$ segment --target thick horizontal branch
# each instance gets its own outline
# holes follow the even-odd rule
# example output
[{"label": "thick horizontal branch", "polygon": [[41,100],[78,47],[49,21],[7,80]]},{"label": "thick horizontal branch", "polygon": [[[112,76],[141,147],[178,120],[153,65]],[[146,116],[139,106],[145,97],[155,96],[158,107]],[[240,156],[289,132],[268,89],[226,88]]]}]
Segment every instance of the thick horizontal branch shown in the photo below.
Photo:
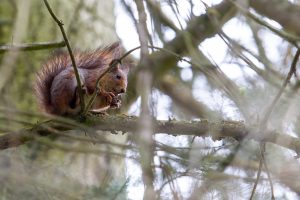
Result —
[{"label": "thick horizontal branch", "polygon": [[[258,141],[264,141],[268,142],[293,150],[297,153],[300,149],[300,141],[298,138],[288,135],[269,130],[262,133],[258,132],[258,128],[254,127],[247,127],[244,122],[236,121],[230,121],[210,122],[206,120],[187,122],[189,121],[166,120],[153,120],[153,124],[154,134],[167,134],[175,136],[188,135],[203,137],[211,137],[216,140],[229,137],[235,138],[236,140],[251,139]],[[138,134],[137,130],[138,124],[138,117],[128,116],[124,115],[118,116],[92,117],[88,118],[86,124],[81,125],[73,128],[82,131],[85,126],[87,131],[92,130],[111,131],[109,132],[116,133],[120,132],[124,133],[131,132],[134,134]],[[71,130],[70,124],[64,126],[62,123],[58,124],[59,123],[51,121],[48,123],[43,123],[42,126],[37,125],[31,130],[26,130],[15,133],[10,133],[0,136],[0,149],[4,149],[18,146],[34,139],[35,134],[42,136],[56,135],[56,133],[52,131],[53,129],[62,131]],[[45,127],[46,124],[49,128]]]},{"label": "thick horizontal branch", "polygon": [[[215,139],[220,139],[226,137],[233,137],[239,140],[247,135],[248,132],[243,122],[230,121],[212,122],[206,120],[196,121],[189,122],[191,121],[164,120],[153,120],[153,129],[155,134],[163,133],[175,136],[187,135],[200,136],[202,137],[211,136]],[[110,131],[115,133],[119,131],[124,133],[129,132],[136,132],[139,118],[131,116],[122,115],[120,116],[108,116],[101,118],[94,118],[89,119],[89,123],[93,125],[94,129],[106,131]]]},{"label": "thick horizontal branch", "polygon": [[[300,139],[289,135],[276,132],[272,130],[268,130],[263,133],[259,132],[257,127],[248,127],[241,121],[230,121],[210,122],[206,120],[187,122],[189,121],[182,121],[170,120],[166,121],[160,120],[154,120],[153,122],[154,134],[163,133],[175,136],[185,135],[189,135],[203,137],[211,137],[216,140],[229,137],[235,138],[237,140],[248,139],[252,139],[258,141],[264,141],[269,142],[293,150],[297,153],[300,151]],[[103,118],[93,118],[93,123],[96,129],[115,132],[117,131],[126,132],[135,132],[138,122],[138,117],[122,116],[108,116]]]},{"label": "thick horizontal branch", "polygon": [[59,42],[47,42],[35,43],[29,44],[11,45],[1,45],[0,48],[0,53],[5,53],[3,52],[14,50],[25,51],[29,51],[38,50],[54,48],[58,48],[66,46],[65,42],[63,41]]},{"label": "thick horizontal branch", "polygon": [[[183,121],[169,120],[165,121],[161,120],[154,120],[153,122],[154,134],[163,133],[175,136],[185,135],[189,135],[203,137],[211,137],[216,140],[229,137],[235,138],[236,140],[249,139],[253,139],[257,141],[264,141],[276,144],[283,147],[293,150],[297,152],[300,150],[300,139],[292,136],[276,132],[272,130],[268,130],[263,133],[258,132],[258,127],[248,127],[241,121],[229,121],[211,122],[206,120],[196,121],[188,122],[190,121]],[[109,116],[102,118],[93,118],[93,123],[96,129],[115,132],[117,131],[126,132],[135,132],[138,122],[138,117],[114,116]]]}]

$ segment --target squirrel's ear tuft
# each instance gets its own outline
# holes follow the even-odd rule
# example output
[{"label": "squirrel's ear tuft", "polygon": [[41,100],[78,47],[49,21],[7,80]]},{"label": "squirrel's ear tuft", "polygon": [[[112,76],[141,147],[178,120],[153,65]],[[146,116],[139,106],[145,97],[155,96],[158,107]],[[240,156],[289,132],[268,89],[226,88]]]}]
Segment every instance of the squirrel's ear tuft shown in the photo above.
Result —
[{"label": "squirrel's ear tuft", "polygon": [[120,68],[124,73],[128,74],[130,67],[130,65],[129,64],[125,62],[126,63],[122,63],[122,66],[121,64]]},{"label": "squirrel's ear tuft", "polygon": [[112,60],[121,58],[122,52],[122,47],[121,42],[115,42],[109,46],[103,47],[105,48],[100,48],[96,50],[95,54],[97,57],[100,56],[100,59],[105,63],[109,64]]},{"label": "squirrel's ear tuft", "polygon": [[116,42],[109,46],[109,52],[111,52],[113,56],[114,59],[117,59],[121,57],[122,50],[122,46],[120,41]]}]

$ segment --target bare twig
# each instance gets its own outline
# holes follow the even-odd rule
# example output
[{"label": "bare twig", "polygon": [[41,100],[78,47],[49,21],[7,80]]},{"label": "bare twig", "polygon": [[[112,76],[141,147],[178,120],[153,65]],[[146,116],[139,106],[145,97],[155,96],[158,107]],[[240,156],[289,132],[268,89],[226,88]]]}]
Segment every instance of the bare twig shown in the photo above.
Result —
[{"label": "bare twig", "polygon": [[221,30],[220,31],[219,35],[221,38],[232,52],[238,57],[241,59],[254,71],[266,81],[276,87],[278,87],[280,86],[274,78],[274,76],[271,76],[269,72],[265,70],[261,69],[253,62],[247,57],[242,53],[236,50],[236,48],[234,48],[234,45],[236,45],[239,47],[241,46],[229,37]]},{"label": "bare twig", "polygon": [[300,46],[296,43],[300,41],[300,38],[296,36],[292,35],[287,32],[280,30],[277,29],[261,19],[262,18],[257,17],[253,14],[251,12],[247,12],[246,15],[259,24],[266,27],[267,28],[276,34],[280,37],[285,39],[291,44],[298,48]]},{"label": "bare twig", "polygon": [[164,24],[163,25],[168,27],[175,31],[175,32],[179,32],[179,30],[168,16],[166,15],[165,14],[161,8],[159,2],[154,1],[150,0],[146,0],[147,6],[149,10],[151,13],[151,17],[155,19],[157,18],[160,24]]},{"label": "bare twig", "polygon": [[262,169],[263,162],[263,158],[261,155],[260,158],[258,170],[255,183],[254,184],[251,194],[250,199],[251,200],[253,199],[255,193],[259,180]]},{"label": "bare twig", "polygon": [[[261,40],[259,32],[262,28],[262,27],[258,25],[249,19],[248,20],[249,26],[251,30],[253,37],[255,43],[257,48],[258,54],[259,55],[256,55],[253,53],[250,54],[253,56],[262,63],[265,67],[266,71],[269,71],[267,72],[272,74],[272,75],[281,79],[282,78],[283,80],[284,76],[282,74],[277,71],[278,70],[273,69],[272,65],[274,65],[269,59],[266,54],[265,47],[264,49],[263,41]],[[249,51],[248,51],[249,53],[251,52]]]},{"label": "bare twig", "polygon": [[77,87],[79,94],[81,110],[81,112],[84,112],[85,107],[84,98],[81,81],[80,78],[73,53],[68,39],[63,26],[64,25],[62,21],[58,19],[52,10],[47,0],[44,0],[44,2],[50,14],[59,27],[61,31],[62,35],[67,47],[71,60],[75,75],[77,83]]},{"label": "bare twig", "polygon": [[53,141],[48,138],[43,137],[39,136],[31,136],[32,140],[40,143],[47,146],[60,150],[69,152],[86,153],[97,154],[95,155],[104,154],[108,154],[112,156],[127,158],[132,159],[137,159],[132,156],[127,156],[127,155],[123,153],[119,153],[111,151],[107,151],[93,148],[80,146],[81,147],[73,147],[56,142]]},{"label": "bare twig", "polygon": [[270,185],[271,193],[271,200],[275,200],[274,192],[274,188],[273,183],[271,176],[270,171],[267,164],[265,157],[265,156],[264,152],[265,154],[264,148],[265,148],[265,144],[264,142],[264,146],[263,149],[261,146],[262,152],[261,150],[261,155],[262,161],[265,167],[268,179]]},{"label": "bare twig", "polygon": [[66,46],[65,40],[60,42],[47,42],[35,43],[29,44],[11,45],[1,45],[0,48],[0,54],[5,52],[8,51],[14,50],[23,51],[28,51],[39,50],[53,48],[57,48]]},{"label": "bare twig", "polygon": [[263,1],[259,0],[250,0],[249,3],[250,7],[254,9],[255,11],[256,12],[277,22],[287,31],[290,33],[294,33],[294,34],[299,36],[300,31],[299,20],[299,16],[300,8],[297,4],[290,1],[274,0]]},{"label": "bare twig", "polygon": [[283,93],[286,87],[290,81],[292,75],[296,73],[296,66],[299,58],[300,52],[300,48],[298,48],[293,59],[292,63],[290,67],[290,69],[286,78],[282,86],[277,94],[274,98],[272,102],[267,110],[265,115],[261,123],[264,127],[265,126],[273,110],[279,99]]}]

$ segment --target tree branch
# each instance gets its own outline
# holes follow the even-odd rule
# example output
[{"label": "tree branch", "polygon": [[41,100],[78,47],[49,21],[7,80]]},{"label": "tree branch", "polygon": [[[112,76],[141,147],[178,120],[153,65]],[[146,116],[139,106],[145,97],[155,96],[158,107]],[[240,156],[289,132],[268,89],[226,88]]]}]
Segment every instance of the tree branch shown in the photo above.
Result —
[{"label": "tree branch", "polygon": [[0,54],[5,52],[13,50],[24,51],[42,50],[44,49],[57,48],[66,46],[66,45],[65,41],[62,41],[58,42],[44,42],[28,44],[12,45],[1,45],[0,48]]},{"label": "tree branch", "polygon": [[[187,121],[165,120],[153,120],[154,134],[167,134],[175,136],[188,135],[202,137],[211,137],[215,140],[219,140],[224,138],[231,137],[239,141],[243,139],[252,139],[259,142],[262,141],[269,142],[286,148],[296,152],[300,151],[300,139],[286,134],[280,133],[274,130],[266,130],[264,134],[260,134],[258,127],[254,128],[250,128],[245,125],[244,122],[238,121],[229,121],[211,122],[206,120],[189,122]],[[139,118],[133,116],[120,115],[116,116],[94,117],[88,117],[86,124],[91,128],[94,130],[109,131],[113,133],[120,132],[124,133],[136,131],[139,123]],[[44,126],[36,125],[33,130],[24,130],[17,133],[10,133],[0,136],[0,149],[4,149],[9,148],[23,144],[28,141],[28,133],[35,132],[42,136],[47,136],[55,133],[43,128],[46,125],[64,131],[71,130],[71,124],[64,125],[60,122],[58,127],[57,119],[54,118],[48,122],[43,123]],[[86,125],[81,124],[80,128],[73,128],[81,130]],[[9,145],[10,141],[14,141],[14,145]],[[56,121],[56,123],[52,122]]]},{"label": "tree branch", "polygon": [[300,14],[300,6],[293,4],[286,0],[251,0],[250,2],[250,6],[258,13],[278,22],[282,27],[292,33],[295,33],[296,35],[300,35],[300,20],[299,22]]}]

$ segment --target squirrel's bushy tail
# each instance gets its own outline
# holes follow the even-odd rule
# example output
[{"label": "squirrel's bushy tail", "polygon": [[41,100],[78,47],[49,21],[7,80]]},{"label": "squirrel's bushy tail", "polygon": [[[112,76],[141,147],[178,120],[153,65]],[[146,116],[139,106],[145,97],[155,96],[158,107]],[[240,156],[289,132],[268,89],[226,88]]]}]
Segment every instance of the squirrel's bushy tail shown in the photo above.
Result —
[{"label": "squirrel's bushy tail", "polygon": [[51,103],[51,89],[52,83],[55,77],[68,66],[69,62],[69,57],[65,54],[60,54],[62,55],[55,56],[53,57],[45,63],[43,64],[42,69],[38,72],[36,77],[37,77],[34,85],[34,89],[38,104],[40,109],[45,112],[49,113],[54,114],[54,108]]}]

